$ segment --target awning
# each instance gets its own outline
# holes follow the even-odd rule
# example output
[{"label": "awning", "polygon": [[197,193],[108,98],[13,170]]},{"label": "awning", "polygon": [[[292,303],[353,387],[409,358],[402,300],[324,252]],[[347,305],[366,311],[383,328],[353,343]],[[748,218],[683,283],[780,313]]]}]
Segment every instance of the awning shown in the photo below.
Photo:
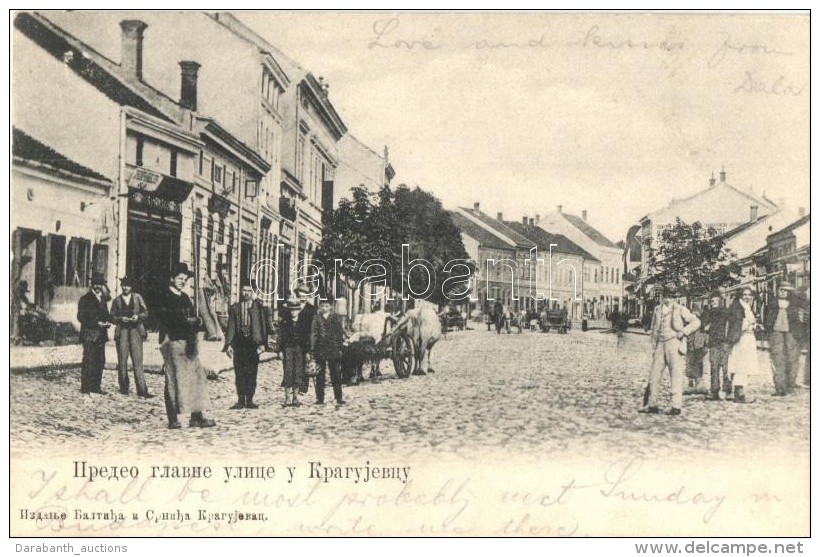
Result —
[{"label": "awning", "polygon": [[180,203],[186,200],[194,187],[193,183],[169,176],[163,176],[161,183],[155,192],[155,194],[163,198]]}]

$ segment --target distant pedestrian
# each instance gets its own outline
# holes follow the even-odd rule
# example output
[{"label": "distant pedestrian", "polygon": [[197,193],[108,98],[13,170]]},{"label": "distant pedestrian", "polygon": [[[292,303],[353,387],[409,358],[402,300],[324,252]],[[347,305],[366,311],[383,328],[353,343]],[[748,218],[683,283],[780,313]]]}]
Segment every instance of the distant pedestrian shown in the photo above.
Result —
[{"label": "distant pedestrian", "polygon": [[503,324],[504,316],[504,306],[500,301],[496,301],[493,307],[492,320],[498,334],[500,334],[501,326]]},{"label": "distant pedestrian", "polygon": [[194,274],[185,263],[177,263],[172,267],[169,288],[165,293],[155,312],[160,322],[160,350],[164,359],[165,385],[164,399],[170,429],[178,429],[182,427],[178,418],[179,414],[190,413],[189,427],[212,427],[216,425],[215,420],[205,417],[205,413],[211,409],[211,402],[207,390],[207,375],[198,357],[197,342],[198,329],[201,323],[190,298],[183,290],[188,280]]},{"label": "distant pedestrian", "polygon": [[260,355],[266,350],[268,329],[266,315],[263,307],[254,297],[254,289],[252,285],[243,285],[241,291],[241,300],[230,306],[228,314],[228,323],[223,351],[233,360],[238,401],[231,409],[255,409],[259,406],[253,401],[257,385],[258,368]]},{"label": "distant pedestrian", "polygon": [[747,384],[749,376],[758,374],[759,369],[757,347],[755,332],[759,327],[757,318],[753,310],[754,294],[750,288],[744,287],[734,301],[729,311],[728,341],[732,346],[728,361],[728,366],[736,403],[751,403],[753,399],[747,399],[744,389]]},{"label": "distant pedestrian", "polygon": [[105,280],[101,277],[95,276],[92,280],[91,289],[79,299],[77,318],[81,325],[80,338],[83,345],[83,352],[81,378],[81,393],[91,393],[106,394],[101,388],[102,376],[105,360],[105,345],[108,340],[108,329],[113,321],[108,309],[105,297]]},{"label": "distant pedestrian", "polygon": [[703,329],[707,335],[708,356],[710,364],[710,388],[708,400],[721,401],[720,393],[724,392],[726,399],[732,392],[732,387],[728,371],[728,360],[731,347],[728,343],[728,318],[727,309],[723,307],[723,300],[720,292],[716,291],[710,294],[709,307],[705,308],[701,318],[703,325]]},{"label": "distant pedestrian", "polygon": [[297,325],[299,313],[302,308],[299,298],[294,297],[287,300],[279,326],[279,336],[278,345],[283,364],[283,385],[285,393],[284,406],[299,406],[298,393],[303,381],[305,358],[302,341],[298,333]]},{"label": "distant pedestrian", "polygon": [[316,404],[325,404],[325,393],[326,375],[329,370],[335,398],[337,405],[344,405],[342,386],[341,365],[342,349],[345,339],[345,330],[342,316],[333,313],[331,299],[325,298],[320,300],[319,312],[313,321],[311,333],[311,354],[318,367],[318,374],[316,378]]},{"label": "distant pedestrian", "polygon": [[613,331],[616,335],[616,347],[620,347],[623,345],[625,332],[627,328],[628,321],[625,314],[622,314],[619,310],[618,306],[615,306],[613,310],[610,314],[611,326]]},{"label": "distant pedestrian", "polygon": [[656,414],[660,412],[658,402],[661,378],[665,368],[669,368],[672,396],[672,404],[668,415],[681,415],[685,366],[685,355],[687,351],[687,337],[696,331],[700,326],[699,319],[685,307],[673,300],[678,290],[675,284],[667,284],[661,288],[662,301],[654,310],[651,328],[651,338],[653,358],[649,374],[648,389],[645,397],[646,407],[641,410],[642,413]]},{"label": "distant pedestrian", "polygon": [[799,364],[800,348],[797,338],[801,338],[804,323],[800,321],[801,303],[794,294],[794,287],[788,281],[782,281],[777,289],[777,297],[775,301],[766,313],[765,327],[768,335],[775,390],[774,396],[783,396],[794,391]]},{"label": "distant pedestrian", "polygon": [[130,355],[138,396],[144,398],[154,398],[153,394],[149,393],[144,376],[143,363],[143,342],[147,338],[147,334],[144,323],[148,316],[148,309],[141,295],[133,291],[133,281],[126,275],[120,280],[122,294],[116,297],[112,303],[111,312],[116,327],[114,336],[117,348],[119,392],[125,395],[129,394],[130,388],[128,370],[128,360]]}]

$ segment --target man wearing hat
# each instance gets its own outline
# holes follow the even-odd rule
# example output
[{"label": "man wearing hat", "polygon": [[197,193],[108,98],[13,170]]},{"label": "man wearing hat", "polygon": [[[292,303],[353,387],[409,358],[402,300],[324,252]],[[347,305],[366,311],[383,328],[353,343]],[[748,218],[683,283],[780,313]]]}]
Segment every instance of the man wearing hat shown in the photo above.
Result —
[{"label": "man wearing hat", "polygon": [[777,288],[777,298],[766,313],[765,327],[769,334],[769,342],[775,390],[774,396],[783,396],[793,391],[795,387],[800,352],[800,348],[795,336],[803,325],[800,320],[800,304],[794,295],[794,288],[790,282],[783,280]]},{"label": "man wearing hat", "polygon": [[701,325],[700,320],[684,306],[673,300],[678,293],[676,284],[669,283],[660,288],[662,301],[654,310],[651,328],[651,339],[653,358],[649,374],[647,406],[640,412],[654,414],[659,413],[658,401],[661,378],[664,368],[668,368],[671,380],[672,402],[671,408],[667,413],[671,415],[680,415],[682,406],[684,375],[686,365],[687,337],[699,329]]},{"label": "man wearing hat", "polygon": [[91,289],[79,299],[77,318],[80,323],[80,339],[83,345],[83,352],[81,378],[81,393],[94,393],[105,394],[101,388],[102,374],[105,363],[105,344],[108,340],[108,329],[111,324],[112,318],[108,310],[105,295],[105,279],[99,276],[93,276],[91,283]]},{"label": "man wearing hat", "polygon": [[160,322],[160,350],[164,359],[165,385],[165,405],[170,429],[178,429],[182,427],[178,418],[179,414],[190,413],[190,427],[212,427],[216,425],[214,420],[206,418],[204,414],[212,407],[207,390],[207,374],[198,358],[197,347],[197,335],[201,320],[196,314],[195,308],[190,298],[183,290],[193,273],[184,262],[173,265],[170,274],[170,284],[155,312]]},{"label": "man wearing hat", "polygon": [[241,290],[241,300],[230,306],[228,313],[228,323],[223,351],[233,360],[238,401],[231,409],[255,409],[259,406],[253,401],[257,384],[259,357],[267,348],[268,332],[266,315],[263,307],[254,297],[254,287],[250,284],[245,284]]},{"label": "man wearing hat", "polygon": [[728,360],[731,350],[731,346],[728,342],[728,330],[729,326],[728,311],[724,306],[722,294],[718,291],[713,291],[709,296],[709,305],[704,310],[701,316],[703,329],[707,334],[707,342],[710,367],[710,393],[707,400],[720,401],[721,385],[726,398],[732,393],[732,387],[728,371]]},{"label": "man wearing hat", "polygon": [[334,301],[331,295],[320,300],[318,315],[313,320],[311,332],[311,354],[307,359],[314,358],[318,368],[318,374],[315,381],[317,404],[325,404],[325,393],[326,375],[329,367],[330,376],[337,405],[344,405],[342,386],[341,361],[343,346],[346,336],[344,325],[343,316],[333,313],[333,307]]},{"label": "man wearing hat", "polygon": [[147,334],[144,323],[148,316],[148,309],[141,295],[133,291],[133,282],[130,277],[126,276],[120,279],[122,293],[113,300],[111,310],[113,321],[116,326],[114,337],[117,349],[119,390],[120,394],[129,394],[130,388],[128,371],[127,367],[130,354],[138,396],[144,398],[151,398],[155,396],[149,393],[145,380],[143,366],[143,341],[147,338]]}]

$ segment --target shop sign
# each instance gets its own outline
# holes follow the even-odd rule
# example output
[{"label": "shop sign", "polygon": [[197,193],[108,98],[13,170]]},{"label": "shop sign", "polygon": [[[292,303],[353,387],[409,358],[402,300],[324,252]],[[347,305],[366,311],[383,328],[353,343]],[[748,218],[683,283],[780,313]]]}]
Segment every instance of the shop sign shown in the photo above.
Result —
[{"label": "shop sign", "polygon": [[150,192],[155,191],[159,186],[162,180],[162,174],[150,170],[142,167],[136,167],[133,171],[127,182],[129,187]]}]

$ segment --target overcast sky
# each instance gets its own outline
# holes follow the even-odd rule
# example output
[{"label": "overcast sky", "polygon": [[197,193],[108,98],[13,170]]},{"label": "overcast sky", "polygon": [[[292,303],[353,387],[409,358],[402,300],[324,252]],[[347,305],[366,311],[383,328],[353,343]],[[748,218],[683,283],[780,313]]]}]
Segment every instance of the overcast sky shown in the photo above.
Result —
[{"label": "overcast sky", "polygon": [[575,214],[587,208],[590,221],[614,240],[622,239],[628,227],[647,212],[706,187],[711,171],[726,167],[729,183],[796,205],[809,205],[809,21],[801,16],[634,14],[331,12],[238,13],[239,17],[312,72],[329,80],[331,100],[352,133],[378,151],[387,144],[397,181],[431,190],[449,207],[479,202],[490,215],[502,210],[508,220],[547,213],[560,204]]}]

